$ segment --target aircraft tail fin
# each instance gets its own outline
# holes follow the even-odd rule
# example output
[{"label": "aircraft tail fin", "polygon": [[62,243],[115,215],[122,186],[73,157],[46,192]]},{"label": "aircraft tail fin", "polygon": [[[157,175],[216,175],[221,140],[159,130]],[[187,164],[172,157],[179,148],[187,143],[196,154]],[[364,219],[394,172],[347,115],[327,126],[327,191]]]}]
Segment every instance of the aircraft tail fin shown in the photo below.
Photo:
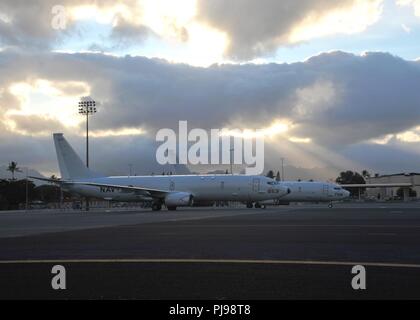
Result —
[{"label": "aircraft tail fin", "polygon": [[53,136],[57,157],[62,180],[63,179],[69,180],[88,178],[101,177],[102,175],[98,174],[86,167],[84,163],[64,137],[62,133],[54,133]]}]

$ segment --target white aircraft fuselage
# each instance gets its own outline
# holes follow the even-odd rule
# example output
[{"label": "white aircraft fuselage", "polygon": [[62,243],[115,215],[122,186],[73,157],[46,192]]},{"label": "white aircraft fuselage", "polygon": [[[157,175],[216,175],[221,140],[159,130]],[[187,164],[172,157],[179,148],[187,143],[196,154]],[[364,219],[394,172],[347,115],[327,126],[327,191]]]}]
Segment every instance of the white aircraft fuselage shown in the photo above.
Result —
[{"label": "white aircraft fuselage", "polygon": [[[85,179],[78,179],[75,184],[69,184],[63,186],[66,190],[90,197],[102,198],[107,200],[124,201],[140,201],[153,200],[147,193],[140,191],[134,191],[121,189],[113,186],[122,186],[139,187],[150,189],[164,190],[168,192],[168,198],[173,194],[177,194],[182,197],[182,194],[190,194],[194,202],[221,201],[232,201],[255,202],[284,197],[289,191],[287,187],[278,184],[272,179],[261,176],[229,175],[194,175],[176,176],[169,175],[165,176],[126,176],[104,177]],[[96,185],[86,185],[85,183],[92,183]]]},{"label": "white aircraft fuselage", "polygon": [[284,202],[329,202],[338,201],[346,199],[350,196],[350,192],[344,189],[340,185],[333,183],[328,182],[312,181],[283,181],[278,183],[286,187],[290,190],[290,193],[282,197],[272,201],[267,202],[263,202],[263,204],[274,204],[279,201]]}]

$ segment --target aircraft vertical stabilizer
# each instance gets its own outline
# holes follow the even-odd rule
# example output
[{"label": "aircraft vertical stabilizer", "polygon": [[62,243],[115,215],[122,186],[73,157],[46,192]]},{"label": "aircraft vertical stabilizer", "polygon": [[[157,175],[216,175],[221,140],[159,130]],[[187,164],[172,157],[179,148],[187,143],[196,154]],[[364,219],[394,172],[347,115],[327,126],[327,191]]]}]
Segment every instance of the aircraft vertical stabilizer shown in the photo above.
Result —
[{"label": "aircraft vertical stabilizer", "polygon": [[53,136],[59,167],[62,179],[68,180],[88,178],[100,177],[102,176],[90,170],[84,163],[64,137],[62,133],[54,133]]}]

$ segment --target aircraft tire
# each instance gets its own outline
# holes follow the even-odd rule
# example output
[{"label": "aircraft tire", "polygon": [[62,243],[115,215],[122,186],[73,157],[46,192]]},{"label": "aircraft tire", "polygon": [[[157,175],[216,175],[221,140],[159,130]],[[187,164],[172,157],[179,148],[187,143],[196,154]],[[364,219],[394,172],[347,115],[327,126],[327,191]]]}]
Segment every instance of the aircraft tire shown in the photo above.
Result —
[{"label": "aircraft tire", "polygon": [[154,203],[152,206],[152,210],[155,211],[160,211],[162,209],[162,205],[158,203]]},{"label": "aircraft tire", "polygon": [[167,211],[176,211],[177,209],[177,207],[175,206],[170,206],[166,208],[169,210]]}]

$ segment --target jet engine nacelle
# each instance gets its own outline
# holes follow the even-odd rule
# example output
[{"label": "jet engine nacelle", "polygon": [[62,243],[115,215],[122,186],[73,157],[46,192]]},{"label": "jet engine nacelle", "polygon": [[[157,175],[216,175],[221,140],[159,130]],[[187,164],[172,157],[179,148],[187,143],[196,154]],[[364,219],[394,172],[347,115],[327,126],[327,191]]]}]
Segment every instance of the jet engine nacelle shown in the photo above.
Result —
[{"label": "jet engine nacelle", "polygon": [[168,194],[165,198],[165,204],[168,208],[169,207],[192,206],[193,202],[193,198],[192,194],[184,192],[175,192]]}]

